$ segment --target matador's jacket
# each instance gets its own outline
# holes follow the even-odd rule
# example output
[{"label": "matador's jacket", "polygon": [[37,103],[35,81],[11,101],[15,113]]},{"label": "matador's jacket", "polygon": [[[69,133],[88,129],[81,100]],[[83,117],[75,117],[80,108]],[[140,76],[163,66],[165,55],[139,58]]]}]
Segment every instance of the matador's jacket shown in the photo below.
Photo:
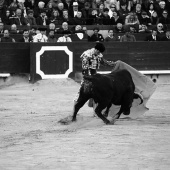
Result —
[{"label": "matador's jacket", "polygon": [[93,49],[86,50],[80,57],[82,61],[82,71],[83,69],[82,73],[86,75],[90,75],[94,73],[95,74],[97,69],[101,68],[100,67],[100,64],[107,66],[115,67],[113,66],[115,66],[115,62],[111,61],[106,61],[108,60],[104,59],[102,53],[99,53],[97,56],[95,53],[95,48],[91,48]]}]

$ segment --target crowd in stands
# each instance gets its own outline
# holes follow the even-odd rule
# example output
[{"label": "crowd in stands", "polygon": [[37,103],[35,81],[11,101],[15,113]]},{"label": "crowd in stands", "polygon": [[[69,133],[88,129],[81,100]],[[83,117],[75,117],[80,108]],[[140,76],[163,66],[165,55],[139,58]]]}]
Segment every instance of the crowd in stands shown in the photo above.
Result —
[{"label": "crowd in stands", "polygon": [[[0,0],[0,33],[1,35],[0,42],[54,42],[72,42],[70,35],[75,33],[79,39],[84,40],[97,42],[122,41],[136,41],[135,33],[147,33],[145,41],[170,41],[170,0]],[[113,26],[107,30],[108,34],[104,37],[100,31],[99,26]],[[11,36],[14,34],[22,34],[22,38],[16,40]],[[94,32],[89,36],[87,26],[94,26],[92,30]],[[121,37],[115,35],[121,33]]]}]

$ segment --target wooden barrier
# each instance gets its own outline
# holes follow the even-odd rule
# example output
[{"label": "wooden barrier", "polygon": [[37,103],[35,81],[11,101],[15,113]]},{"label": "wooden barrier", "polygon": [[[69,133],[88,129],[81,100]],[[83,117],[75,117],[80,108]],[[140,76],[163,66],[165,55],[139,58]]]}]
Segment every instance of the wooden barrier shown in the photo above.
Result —
[{"label": "wooden barrier", "polygon": [[[51,43],[0,43],[0,73],[26,73],[31,74],[31,78],[32,82],[42,79],[42,75],[46,78],[54,78],[68,76],[74,78],[74,74],[77,72],[81,72],[81,65],[80,56],[82,52],[90,48],[94,47],[95,43],[79,42],[74,42],[70,43],[59,43],[55,44]],[[170,53],[169,42],[112,42],[107,42],[109,43],[104,43],[106,47],[106,51],[104,53],[104,57],[108,60],[116,61],[121,60],[125,62],[140,71],[144,71],[146,73],[155,74],[165,74],[170,73]],[[110,67],[105,67],[101,66],[100,71],[105,72],[112,70]]]}]

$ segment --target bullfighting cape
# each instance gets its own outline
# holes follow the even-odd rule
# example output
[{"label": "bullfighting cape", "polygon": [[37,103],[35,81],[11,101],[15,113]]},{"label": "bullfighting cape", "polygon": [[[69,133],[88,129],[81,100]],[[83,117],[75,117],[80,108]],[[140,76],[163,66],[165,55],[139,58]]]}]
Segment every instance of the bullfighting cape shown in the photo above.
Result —
[{"label": "bullfighting cape", "polygon": [[[134,99],[131,109],[130,115],[121,115],[120,118],[128,117],[132,118],[136,118],[142,115],[148,110],[146,106],[147,101],[148,101],[156,89],[156,86],[154,82],[148,77],[144,75],[138,71],[134,68],[127,64],[119,60],[115,62],[115,65],[112,71],[116,71],[121,69],[125,69],[129,71],[131,74],[133,81],[135,85],[135,92],[140,94],[143,96],[143,100],[144,100],[143,104],[139,105],[140,99]],[[111,105],[113,106],[111,108],[109,114],[110,117],[114,117],[115,114],[119,111],[120,107],[120,106]],[[96,107],[95,103],[94,105],[94,109]]]}]

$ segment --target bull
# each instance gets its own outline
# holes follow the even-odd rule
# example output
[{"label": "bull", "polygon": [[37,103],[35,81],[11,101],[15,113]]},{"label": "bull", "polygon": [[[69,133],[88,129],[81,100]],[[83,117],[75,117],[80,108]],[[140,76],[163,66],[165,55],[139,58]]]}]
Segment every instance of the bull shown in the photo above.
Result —
[{"label": "bull", "polygon": [[[103,120],[105,124],[114,124],[115,120],[119,118],[122,113],[126,115],[130,114],[130,108],[132,107],[133,99],[135,98],[139,98],[141,99],[141,103],[143,103],[143,100],[141,96],[135,93],[135,86],[131,75],[128,70],[123,69],[121,70],[115,71],[108,74],[97,74],[88,76],[84,76],[84,80],[80,89],[79,97],[75,103],[72,117],[72,121],[76,121],[76,117],[79,110],[88,100],[92,98],[97,105],[97,106],[94,111],[95,111],[96,115]],[[121,106],[119,111],[111,122],[107,118],[108,113],[110,108],[112,104]],[[106,108],[105,117],[102,113],[102,111]]]}]

